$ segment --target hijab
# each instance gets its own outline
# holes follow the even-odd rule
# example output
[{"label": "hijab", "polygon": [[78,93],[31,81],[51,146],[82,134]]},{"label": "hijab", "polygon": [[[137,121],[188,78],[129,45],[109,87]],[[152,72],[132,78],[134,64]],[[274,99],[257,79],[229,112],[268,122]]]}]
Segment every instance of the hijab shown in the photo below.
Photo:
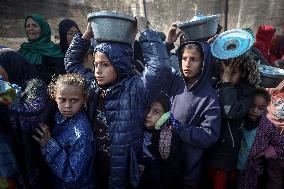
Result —
[{"label": "hijab", "polygon": [[77,28],[77,31],[78,29],[79,33],[81,33],[78,26],[73,20],[69,19],[66,19],[62,20],[59,24],[59,29],[60,45],[61,49],[64,54],[65,54],[69,46],[67,40],[67,32],[73,27]]},{"label": "hijab", "polygon": [[39,38],[34,41],[29,40],[28,38],[28,42],[23,43],[18,51],[22,54],[33,64],[42,64],[43,62],[43,56],[56,57],[64,57],[63,53],[62,53],[60,48],[51,41],[51,29],[49,25],[45,19],[40,15],[35,14],[31,14],[31,15],[27,17],[25,21],[25,25],[26,25],[27,19],[31,18],[40,26],[41,30],[41,34]]}]

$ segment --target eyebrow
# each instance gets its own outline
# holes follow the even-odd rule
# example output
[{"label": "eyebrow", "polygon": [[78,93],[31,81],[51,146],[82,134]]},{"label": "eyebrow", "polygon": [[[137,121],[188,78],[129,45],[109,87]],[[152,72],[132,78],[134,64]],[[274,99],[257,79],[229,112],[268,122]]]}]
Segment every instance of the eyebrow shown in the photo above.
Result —
[{"label": "eyebrow", "polygon": [[152,109],[156,111],[162,112],[162,110],[158,109]]}]

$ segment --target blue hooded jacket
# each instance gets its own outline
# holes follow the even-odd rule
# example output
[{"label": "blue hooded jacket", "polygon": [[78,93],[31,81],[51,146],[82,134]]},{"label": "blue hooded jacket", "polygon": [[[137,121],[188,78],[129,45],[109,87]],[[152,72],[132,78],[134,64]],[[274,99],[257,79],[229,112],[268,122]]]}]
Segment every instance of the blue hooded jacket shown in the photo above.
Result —
[{"label": "blue hooded jacket", "polygon": [[[139,176],[138,160],[141,156],[143,132],[144,112],[147,103],[154,99],[161,89],[163,79],[168,71],[168,56],[164,45],[156,33],[150,30],[145,30],[140,37],[140,41],[145,59],[146,67],[142,78],[134,74],[132,67],[133,61],[132,49],[125,45],[112,43],[103,43],[99,44],[95,47],[95,51],[103,52],[107,57],[118,73],[118,81],[114,84],[105,89],[106,95],[104,99],[104,104],[110,138],[110,164],[109,189],[115,188],[116,189],[125,188],[130,184],[137,186],[139,182]],[[86,40],[77,35],[73,39],[65,57],[65,66],[68,72],[72,72],[79,73],[85,77],[90,86],[90,96],[88,104],[88,111],[90,119],[94,121],[97,105],[97,96],[100,89],[95,80],[94,74],[88,69],[84,68],[82,63],[84,56],[88,49],[90,44],[90,40]]]},{"label": "blue hooded jacket", "polygon": [[168,81],[167,90],[172,102],[172,112],[174,116],[183,126],[175,129],[183,142],[184,184],[190,185],[194,185],[199,182],[202,163],[202,158],[204,150],[214,144],[218,139],[220,131],[221,125],[220,126],[221,114],[220,105],[216,91],[212,88],[212,83],[210,78],[211,56],[210,45],[206,42],[193,42],[199,44],[203,50],[203,63],[202,70],[198,79],[192,86],[188,88],[182,73],[177,73],[173,68],[168,77]]},{"label": "blue hooded jacket", "polygon": [[55,117],[57,124],[52,130],[52,137],[47,144],[43,146],[41,150],[47,162],[55,177],[52,177],[53,181],[53,188],[77,189],[90,188],[94,186],[94,171],[93,167],[94,151],[95,145],[91,125],[85,112],[82,110],[73,116],[69,118],[65,118],[59,111]]}]

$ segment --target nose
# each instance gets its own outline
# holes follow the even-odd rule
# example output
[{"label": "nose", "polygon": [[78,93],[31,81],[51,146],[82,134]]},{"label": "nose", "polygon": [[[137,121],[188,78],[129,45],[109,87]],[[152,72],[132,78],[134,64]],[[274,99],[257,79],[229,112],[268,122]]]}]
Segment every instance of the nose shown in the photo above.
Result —
[{"label": "nose", "polygon": [[150,111],[146,114],[146,118],[151,118],[152,114],[152,112]]},{"label": "nose", "polygon": [[29,26],[26,26],[26,30],[30,30],[28,31],[33,30],[33,27]]},{"label": "nose", "polygon": [[190,65],[190,60],[188,58],[185,62],[185,67],[188,67],[189,69]]},{"label": "nose", "polygon": [[67,101],[65,104],[65,108],[71,108],[71,102]]},{"label": "nose", "polygon": [[95,73],[100,74],[102,73],[102,67],[99,63],[96,67],[95,65]]},{"label": "nose", "polygon": [[258,113],[258,108],[254,107],[256,108],[253,108],[253,112],[254,114]]}]

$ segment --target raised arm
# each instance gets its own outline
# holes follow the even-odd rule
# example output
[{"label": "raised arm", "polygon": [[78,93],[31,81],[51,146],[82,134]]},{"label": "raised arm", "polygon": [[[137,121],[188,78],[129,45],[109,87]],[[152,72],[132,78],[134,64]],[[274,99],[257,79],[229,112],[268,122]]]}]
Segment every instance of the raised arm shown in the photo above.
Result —
[{"label": "raised arm", "polygon": [[145,23],[139,26],[139,20],[137,17],[137,25],[138,29],[141,33],[140,39],[139,39],[142,49],[144,57],[144,60],[146,64],[145,69],[143,73],[143,79],[144,85],[148,99],[156,97],[154,95],[159,93],[162,90],[164,90],[164,86],[167,75],[170,71],[168,54],[166,48],[164,44],[155,32],[149,29],[147,29],[147,25]]},{"label": "raised arm", "polygon": [[80,33],[75,35],[66,53],[66,55],[64,61],[66,71],[70,73],[78,73],[85,77],[86,81],[87,81],[88,85],[95,80],[94,74],[93,74],[91,70],[84,67],[83,63],[85,54],[86,54],[91,44],[91,40],[90,40],[93,36],[92,31],[90,27],[89,23],[87,29],[81,38]]},{"label": "raised arm", "polygon": [[240,92],[236,87],[237,85],[234,72],[235,69],[239,69],[241,68],[237,68],[241,63],[241,59],[235,59],[237,60],[232,60],[229,64],[229,65],[224,64],[224,62],[222,63],[223,69],[224,70],[222,75],[221,76],[222,81],[222,85],[218,92],[220,99],[220,104],[222,109],[223,117],[227,119],[238,119],[244,116],[248,111],[250,106],[252,94],[252,90],[248,85],[242,84],[240,81]]}]

